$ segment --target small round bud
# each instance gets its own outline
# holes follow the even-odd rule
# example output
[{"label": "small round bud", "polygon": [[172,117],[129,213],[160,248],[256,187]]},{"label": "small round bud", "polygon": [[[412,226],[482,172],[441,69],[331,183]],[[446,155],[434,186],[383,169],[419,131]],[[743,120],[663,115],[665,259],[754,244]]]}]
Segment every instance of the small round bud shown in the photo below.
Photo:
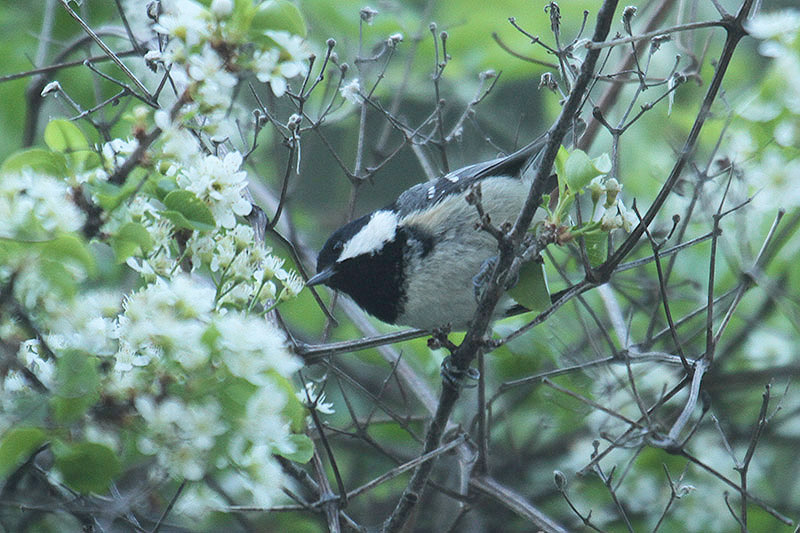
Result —
[{"label": "small round bud", "polygon": [[403,41],[404,37],[402,33],[397,33],[390,35],[387,41],[388,46],[393,47],[394,47],[399,43]]},{"label": "small round bud", "polygon": [[605,207],[610,207],[616,204],[617,197],[622,188],[621,184],[614,178],[610,178],[605,181],[606,199]]},{"label": "small round bud", "polygon": [[221,18],[226,17],[232,13],[233,9],[233,0],[213,0],[210,7],[211,11],[217,18]]},{"label": "small round bud", "polygon": [[671,41],[672,39],[671,34],[660,34],[662,35],[657,35],[653,37],[650,41],[650,54],[654,53],[660,49],[662,43]]},{"label": "small round bud", "polygon": [[157,50],[149,50],[144,56],[145,63],[148,68],[153,72],[157,72],[157,64],[162,61],[162,57],[161,53]]},{"label": "small round bud", "polygon": [[369,25],[371,25],[374,21],[375,16],[378,14],[378,11],[368,6],[366,6],[360,10],[360,14],[361,20]]},{"label": "small round bud", "polygon": [[559,470],[554,470],[554,480],[556,487],[559,491],[563,491],[566,487],[567,483],[567,479],[565,474]]},{"label": "small round bud", "polygon": [[228,141],[229,139],[230,138],[226,135],[215,135],[210,138],[212,144],[213,144],[218,146]]},{"label": "small round bud", "polygon": [[135,121],[140,122],[145,121],[148,117],[150,112],[149,108],[143,105],[139,105],[133,108],[132,114]]},{"label": "small round bud", "polygon": [[632,34],[631,23],[632,18],[636,15],[638,9],[634,6],[626,6],[623,11],[623,25],[627,33],[630,35]]},{"label": "small round bud", "polygon": [[289,118],[287,124],[288,129],[293,132],[297,130],[302,120],[302,116],[298,114],[292,114]]},{"label": "small round bud", "polygon": [[555,93],[558,89],[558,83],[555,78],[551,72],[546,72],[541,75],[540,80],[538,87],[540,89],[545,88]]},{"label": "small round bud", "polygon": [[331,48],[335,47],[336,44],[336,40],[332,38],[328,38],[330,39],[327,39],[326,44],[328,48]]},{"label": "small round bud", "polygon": [[154,21],[157,21],[161,11],[161,6],[160,2],[154,1],[147,4],[146,9],[146,13],[149,18]]},{"label": "small round bud", "polygon": [[605,192],[605,188],[602,182],[603,178],[602,176],[594,177],[586,188],[590,191],[593,204],[596,204]]},{"label": "small round bud", "polygon": [[54,93],[61,91],[61,87],[59,81],[52,81],[45,86],[41,93],[42,98],[43,97],[49,94]]}]

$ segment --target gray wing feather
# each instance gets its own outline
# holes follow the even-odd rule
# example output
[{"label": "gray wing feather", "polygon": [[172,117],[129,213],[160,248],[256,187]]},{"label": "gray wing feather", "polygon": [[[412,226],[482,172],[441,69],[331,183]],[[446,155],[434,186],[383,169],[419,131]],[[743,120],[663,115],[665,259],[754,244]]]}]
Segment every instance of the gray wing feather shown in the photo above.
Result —
[{"label": "gray wing feather", "polygon": [[451,195],[460,193],[468,189],[477,182],[487,177],[494,176],[504,176],[519,177],[528,173],[531,168],[535,168],[540,158],[540,153],[546,139],[546,133],[514,153],[491,160],[471,165],[455,170],[440,178],[416,185],[402,193],[393,206],[398,212],[401,217],[434,204]]},{"label": "gray wing feather", "polygon": [[[531,179],[539,165],[542,155],[542,150],[547,140],[547,132],[518,150],[508,155],[491,160],[467,166],[453,171],[440,178],[416,185],[402,193],[391,207],[396,210],[401,217],[435,204],[448,196],[463,192],[482,179],[492,176],[507,176]],[[564,145],[569,145],[581,135],[587,125],[582,120],[577,119],[574,127],[570,129],[564,141]]]}]

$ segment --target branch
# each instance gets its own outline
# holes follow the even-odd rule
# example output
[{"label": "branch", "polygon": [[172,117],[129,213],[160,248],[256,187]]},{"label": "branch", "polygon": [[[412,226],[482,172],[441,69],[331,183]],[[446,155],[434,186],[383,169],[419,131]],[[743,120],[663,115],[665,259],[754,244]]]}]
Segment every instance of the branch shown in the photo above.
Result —
[{"label": "branch", "polygon": [[[482,298],[471,326],[464,340],[452,357],[454,372],[466,372],[478,352],[486,349],[484,338],[495,307],[502,294],[504,273],[510,266],[532,220],[533,216],[541,201],[541,196],[561,142],[578,110],[593,76],[600,50],[589,50],[573,89],[555,125],[551,127],[541,163],[529,192],[525,205],[509,235],[500,244],[500,256],[491,280]],[[383,527],[383,532],[395,532],[400,530],[409,518],[429,478],[433,465],[432,460],[417,467],[400,500]],[[443,387],[436,413],[428,430],[423,453],[427,453],[437,448],[441,441],[442,435],[460,393],[459,388],[444,380]],[[608,35],[618,0],[606,0],[598,12],[597,23],[593,40],[600,43]]]}]

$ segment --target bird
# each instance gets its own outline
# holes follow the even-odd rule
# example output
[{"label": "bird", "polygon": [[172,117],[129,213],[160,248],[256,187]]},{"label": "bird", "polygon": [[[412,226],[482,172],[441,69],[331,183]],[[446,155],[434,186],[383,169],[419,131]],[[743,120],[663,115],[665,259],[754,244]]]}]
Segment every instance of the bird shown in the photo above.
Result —
[{"label": "bird", "polygon": [[[347,294],[365,311],[384,322],[427,330],[444,327],[454,330],[466,330],[477,309],[476,284],[498,253],[497,239],[476,226],[480,216],[476,207],[466,199],[475,185],[480,185],[482,207],[494,226],[515,221],[524,205],[547,138],[546,133],[518,150],[507,155],[454,170],[437,179],[415,185],[405,191],[391,204],[355,219],[333,232],[321,249],[317,258],[317,273],[307,281],[306,286],[324,285]],[[516,305],[508,295],[503,295],[495,310],[496,319],[508,313]],[[573,131],[575,139],[579,133],[578,126]]]}]

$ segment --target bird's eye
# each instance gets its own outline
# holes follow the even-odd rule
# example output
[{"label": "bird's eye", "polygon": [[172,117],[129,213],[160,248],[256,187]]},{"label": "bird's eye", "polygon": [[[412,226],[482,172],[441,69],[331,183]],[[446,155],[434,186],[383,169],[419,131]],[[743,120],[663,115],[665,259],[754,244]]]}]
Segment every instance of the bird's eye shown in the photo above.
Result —
[{"label": "bird's eye", "polygon": [[333,245],[333,250],[337,252],[340,252],[343,248],[343,242],[339,241]]}]

